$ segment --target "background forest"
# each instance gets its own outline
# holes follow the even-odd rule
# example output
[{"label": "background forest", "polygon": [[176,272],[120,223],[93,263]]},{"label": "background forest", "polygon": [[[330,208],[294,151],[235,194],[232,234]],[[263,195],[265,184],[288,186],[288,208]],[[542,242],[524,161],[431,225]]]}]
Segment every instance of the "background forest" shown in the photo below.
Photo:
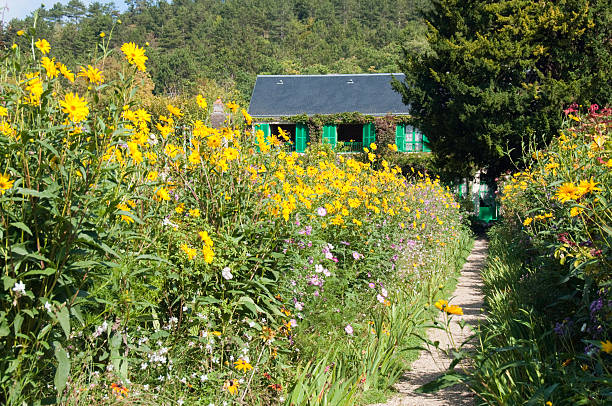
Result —
[{"label": "background forest", "polygon": [[[194,0],[157,1],[127,0],[128,11],[121,14],[114,5],[95,2],[87,6],[79,0],[72,0],[66,5],[57,3],[51,8],[38,10],[37,33],[57,46],[58,58],[71,66],[91,60],[92,46],[99,34],[109,29],[113,20],[119,17],[124,25],[113,34],[113,47],[131,41],[141,44],[148,43],[147,54],[151,57],[147,70],[154,85],[153,93],[172,95],[192,93],[199,88],[221,87],[228,90],[238,89],[238,100],[248,101],[257,74],[311,74],[377,72],[397,72],[402,45],[416,51],[425,48],[425,27],[417,15],[430,6],[429,0],[380,0],[374,8],[371,1],[359,0],[248,0],[244,1]],[[0,46],[12,43],[16,31],[34,25],[32,16],[22,20],[14,20],[5,24],[5,29],[0,31]]]}]

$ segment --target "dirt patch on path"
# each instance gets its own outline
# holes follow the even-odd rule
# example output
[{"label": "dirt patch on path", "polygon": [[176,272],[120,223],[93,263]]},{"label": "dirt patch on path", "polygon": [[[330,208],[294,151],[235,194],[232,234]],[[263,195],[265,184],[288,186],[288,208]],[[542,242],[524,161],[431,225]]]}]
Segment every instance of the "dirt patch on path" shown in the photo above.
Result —
[{"label": "dirt patch on path", "polygon": [[[421,394],[413,392],[420,386],[434,379],[447,369],[450,364],[451,360],[444,352],[450,347],[449,339],[443,330],[433,328],[428,330],[428,337],[433,342],[440,341],[439,350],[433,347],[428,351],[422,351],[419,357],[411,366],[411,370],[406,373],[394,387],[399,393],[386,403],[371,406],[467,406],[474,404],[474,396],[464,386],[458,385],[444,389],[432,394]],[[466,340],[472,332],[468,325],[462,330],[456,321],[461,319],[472,325],[476,325],[482,317],[483,297],[481,289],[482,284],[480,273],[486,259],[488,244],[485,239],[477,239],[463,268],[451,303],[461,306],[464,312],[464,316],[455,316],[450,326],[451,331],[456,343],[460,344]]]}]

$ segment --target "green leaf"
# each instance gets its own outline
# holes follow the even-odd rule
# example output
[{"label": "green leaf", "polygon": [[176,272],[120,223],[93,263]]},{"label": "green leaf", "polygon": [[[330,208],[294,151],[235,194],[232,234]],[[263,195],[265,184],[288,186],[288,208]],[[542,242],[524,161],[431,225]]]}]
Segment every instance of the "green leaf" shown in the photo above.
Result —
[{"label": "green leaf", "polygon": [[56,197],[48,190],[45,190],[42,192],[37,191],[33,189],[25,188],[17,188],[17,189],[16,193],[25,196],[31,196],[41,198],[52,198]]},{"label": "green leaf", "polygon": [[59,395],[61,396],[61,394],[65,388],[70,371],[70,361],[67,353],[57,341],[54,342],[55,350],[55,358],[57,359],[58,363],[54,379],[54,383]]},{"label": "green leaf", "polygon": [[54,268],[47,268],[43,269],[37,269],[31,270],[23,274],[18,275],[22,277],[34,275],[43,275],[48,276],[53,274],[58,271]]},{"label": "green leaf", "polygon": [[243,305],[247,308],[252,311],[255,316],[256,318],[260,312],[263,313],[265,312],[258,306],[257,306],[251,298],[246,296],[241,296],[238,302],[238,303]]},{"label": "green leaf", "polygon": [[19,312],[15,317],[13,321],[13,327],[15,334],[19,333],[23,322],[24,318]]},{"label": "green leaf", "polygon": [[5,276],[2,277],[4,288],[4,290],[8,290],[12,287],[13,287],[15,283],[17,280],[5,275]]},{"label": "green leaf", "polygon": [[458,372],[447,372],[436,379],[421,386],[414,391],[417,393],[432,393],[442,389],[462,382],[466,379],[466,375]]},{"label": "green leaf", "polygon": [[29,234],[31,236],[33,236],[33,234],[29,227],[22,222],[12,222],[14,223],[10,223],[10,225],[18,228]]},{"label": "green leaf", "polygon": [[0,325],[0,337],[4,337],[9,335],[10,331],[10,329],[6,321],[3,321]]},{"label": "green leaf", "polygon": [[61,308],[57,314],[57,317],[61,327],[63,330],[67,338],[69,337],[70,333],[70,317],[68,308],[65,306]]},{"label": "green leaf", "polygon": [[137,260],[148,260],[160,262],[172,265],[172,263],[167,260],[157,256],[153,255],[144,254],[134,258]]}]

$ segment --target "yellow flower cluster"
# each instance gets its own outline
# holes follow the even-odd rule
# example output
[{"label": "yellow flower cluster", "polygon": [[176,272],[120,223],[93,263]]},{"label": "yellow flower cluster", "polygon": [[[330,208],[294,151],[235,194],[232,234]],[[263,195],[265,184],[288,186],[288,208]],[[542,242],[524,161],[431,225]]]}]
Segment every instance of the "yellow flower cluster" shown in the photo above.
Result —
[{"label": "yellow flower cluster", "polygon": [[462,308],[456,305],[449,305],[448,301],[446,300],[440,299],[435,303],[435,307],[444,312],[448,314],[461,315],[463,315],[463,311]]},{"label": "yellow flower cluster", "polygon": [[[555,255],[563,265],[570,257],[576,266],[584,261],[591,261],[584,271],[595,274],[602,269],[594,260],[600,258],[602,250],[608,243],[604,240],[599,240],[598,236],[605,235],[608,227],[609,209],[606,205],[610,198],[612,175],[610,162],[612,157],[612,144],[609,133],[611,128],[608,111],[607,116],[590,116],[588,120],[583,120],[576,116],[573,117],[577,126],[564,131],[550,143],[546,150],[533,152],[531,165],[523,171],[507,177],[504,183],[501,200],[507,218],[519,218],[523,226],[527,227],[527,232],[556,246]],[[541,213],[532,217],[525,214],[534,212]],[[589,244],[579,244],[587,240]],[[537,221],[539,227],[534,227]]]},{"label": "yellow flower cluster", "polygon": [[592,177],[590,180],[581,180],[577,185],[572,182],[567,182],[560,186],[556,193],[556,198],[563,203],[564,203],[570,200],[578,200],[585,195],[594,191],[601,191],[601,188],[597,187],[598,183],[593,181]]}]

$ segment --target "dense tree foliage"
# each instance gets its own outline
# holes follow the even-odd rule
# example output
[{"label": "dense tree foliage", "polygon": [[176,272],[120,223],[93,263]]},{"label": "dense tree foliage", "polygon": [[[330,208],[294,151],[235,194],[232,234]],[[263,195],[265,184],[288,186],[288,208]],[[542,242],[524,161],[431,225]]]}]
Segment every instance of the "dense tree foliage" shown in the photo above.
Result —
[{"label": "dense tree foliage", "polygon": [[500,0],[491,2],[456,0],[436,0],[427,14],[429,52],[420,54],[407,50],[403,66],[407,78],[406,83],[396,86],[402,91],[405,102],[411,104],[417,126],[427,134],[440,165],[452,175],[467,175],[476,168],[487,167],[490,174],[496,174],[509,167],[510,161],[503,153],[509,150],[520,153],[521,142],[530,138],[542,139],[555,134],[561,123],[562,109],[571,103],[586,104],[609,104],[612,97],[611,66],[612,8],[609,0],[575,0],[553,1]]},{"label": "dense tree foliage", "polygon": [[[89,44],[104,30],[108,35],[113,20],[120,19],[123,24],[112,34],[115,45],[125,41],[151,44],[147,51],[150,56],[149,71],[159,93],[173,94],[189,92],[205,80],[214,80],[219,84],[238,88],[247,100],[257,74],[302,74],[397,71],[402,44],[416,51],[425,47],[424,26],[418,16],[429,4],[429,0],[382,0],[375,2],[360,0],[178,0],[171,1],[127,0],[128,12],[121,14],[111,5],[96,3],[86,6],[79,0],[72,0],[66,5],[56,4],[51,9],[39,9],[38,33],[54,44],[60,58],[67,63],[87,61],[92,51]],[[13,20],[0,35],[6,45],[11,45],[16,30],[33,25],[33,16],[21,21]]]}]

